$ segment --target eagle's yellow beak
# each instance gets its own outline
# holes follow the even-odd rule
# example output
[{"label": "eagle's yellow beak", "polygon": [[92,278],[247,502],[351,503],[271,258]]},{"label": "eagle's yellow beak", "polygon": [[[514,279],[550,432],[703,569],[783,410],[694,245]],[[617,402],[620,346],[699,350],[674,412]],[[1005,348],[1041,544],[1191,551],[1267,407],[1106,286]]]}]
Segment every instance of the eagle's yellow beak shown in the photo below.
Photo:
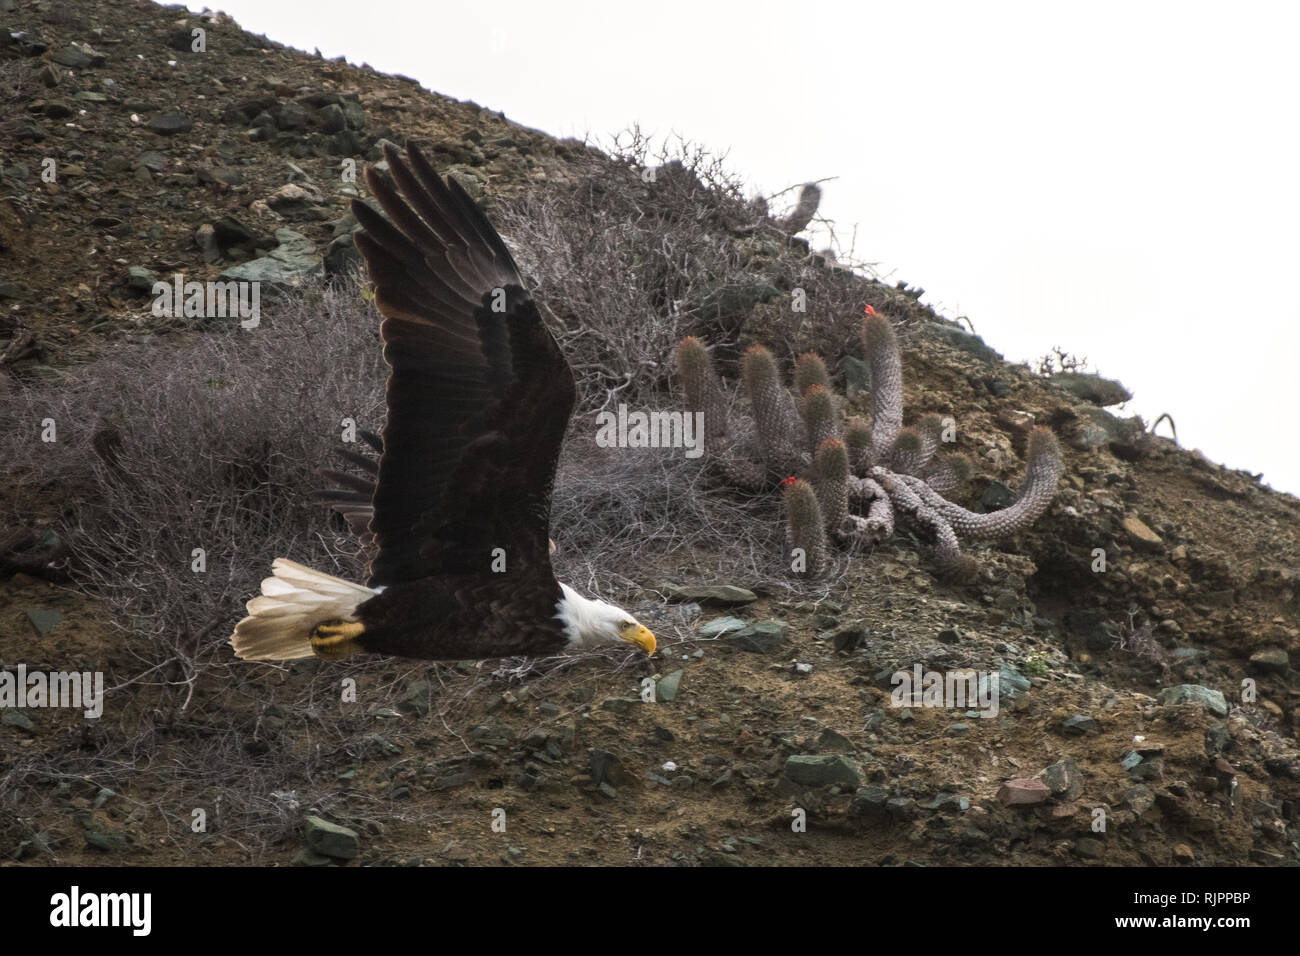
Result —
[{"label": "eagle's yellow beak", "polygon": [[653,655],[657,646],[656,639],[654,635],[649,629],[638,623],[632,623],[620,629],[619,633],[621,638],[635,644],[640,647],[649,655]]}]

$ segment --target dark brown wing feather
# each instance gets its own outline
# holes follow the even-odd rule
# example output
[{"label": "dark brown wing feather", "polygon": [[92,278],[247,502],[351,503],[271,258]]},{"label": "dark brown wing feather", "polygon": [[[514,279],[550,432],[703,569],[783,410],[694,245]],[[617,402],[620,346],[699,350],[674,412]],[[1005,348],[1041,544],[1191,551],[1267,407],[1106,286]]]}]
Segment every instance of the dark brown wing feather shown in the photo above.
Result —
[{"label": "dark brown wing feather", "polygon": [[[523,286],[509,251],[485,217],[454,180],[443,182],[415,146],[407,145],[407,161],[391,147],[384,149],[395,188],[370,169],[366,178],[391,222],[360,201],[353,209],[364,230],[355,236],[377,296],[385,358],[391,369],[387,387],[388,414],[369,524],[378,547],[368,583],[390,585],[437,575],[491,575],[494,548],[503,548],[509,572],[519,572],[558,598],[548,552],[549,509],[556,464],[576,393],[571,370]],[[350,522],[363,506],[364,478],[338,493]],[[524,580],[510,573],[516,587]]]}]

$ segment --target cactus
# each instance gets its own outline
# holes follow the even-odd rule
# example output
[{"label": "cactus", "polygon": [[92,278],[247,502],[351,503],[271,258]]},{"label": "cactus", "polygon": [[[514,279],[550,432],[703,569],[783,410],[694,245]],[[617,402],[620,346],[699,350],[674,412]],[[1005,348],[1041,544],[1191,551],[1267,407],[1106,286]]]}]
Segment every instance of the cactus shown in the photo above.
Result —
[{"label": "cactus", "polygon": [[805,395],[808,389],[814,385],[819,385],[829,389],[831,385],[829,373],[825,364],[818,354],[811,352],[805,352],[796,359],[794,378],[796,395]]},{"label": "cactus", "polygon": [[821,193],[820,187],[814,183],[805,183],[801,188],[799,198],[794,209],[778,224],[784,232],[794,235],[807,227],[816,214],[820,203]]},{"label": "cactus", "polygon": [[756,344],[744,353],[741,373],[753,413],[752,420],[727,418],[727,402],[704,345],[693,339],[682,340],[677,353],[678,377],[691,410],[705,412],[711,462],[730,483],[752,490],[770,486],[778,475],[795,475],[780,481],[790,546],[804,549],[807,575],[816,575],[827,566],[827,541],[879,543],[892,536],[898,514],[933,538],[936,566],[946,575],[965,579],[977,570],[974,560],[960,551],[960,540],[985,540],[1015,534],[1030,527],[1048,508],[1063,470],[1060,446],[1049,428],[1035,427],[1028,437],[1025,479],[1015,503],[987,515],[972,512],[944,498],[969,478],[971,462],[961,454],[940,454],[946,422],[940,415],[925,415],[913,426],[903,427],[902,357],[890,321],[867,306],[860,335],[870,378],[870,424],[857,417],[842,421],[842,402],[831,386],[825,363],[812,352],[800,355],[794,367],[794,396],[782,383],[777,362],[769,350]]},{"label": "cactus", "polygon": [[704,413],[705,442],[713,443],[723,439],[727,432],[727,402],[706,348],[695,337],[686,337],[679,343],[677,353],[677,365],[678,375],[691,408]]},{"label": "cactus", "polygon": [[804,394],[802,404],[802,414],[808,438],[809,451],[814,454],[824,441],[840,438],[840,418],[835,397],[828,387],[820,384],[810,385]]},{"label": "cactus", "polygon": [[827,542],[824,529],[824,520],[817,496],[812,486],[799,478],[788,477],[780,483],[787,521],[787,551],[793,567],[799,560],[798,552],[802,552],[802,571],[795,571],[807,577],[816,577],[825,568],[826,560]]},{"label": "cactus", "polygon": [[786,475],[801,470],[806,464],[807,455],[802,451],[806,443],[802,440],[799,417],[789,391],[782,385],[778,366],[771,352],[760,345],[753,345],[742,356],[742,376],[748,393],[765,459],[775,474]]},{"label": "cactus", "polygon": [[847,451],[841,440],[827,439],[820,444],[814,459],[813,474],[814,486],[822,512],[826,529],[839,535],[849,514],[848,501],[848,482],[850,471]]}]

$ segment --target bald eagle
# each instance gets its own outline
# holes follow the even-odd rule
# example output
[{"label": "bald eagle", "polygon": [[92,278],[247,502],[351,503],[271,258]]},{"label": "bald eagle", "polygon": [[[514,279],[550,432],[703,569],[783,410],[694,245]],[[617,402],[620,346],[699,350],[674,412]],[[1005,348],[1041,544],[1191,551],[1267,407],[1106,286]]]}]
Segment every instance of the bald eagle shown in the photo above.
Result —
[{"label": "bald eagle", "polygon": [[653,655],[656,637],[629,613],[604,601],[585,598],[553,576],[549,535],[550,504],[556,464],[577,391],[570,368],[526,289],[508,249],[482,212],[453,178],[444,181],[412,143],[404,158],[390,145],[384,151],[393,183],[368,168],[365,178],[389,218],[356,200],[352,208],[363,230],[355,238],[374,288],[389,375],[386,390],[387,414],[378,463],[351,452],[345,456],[373,473],[370,479],[328,472],[347,487],[331,498],[353,527],[371,534],[376,550],[365,587],[279,557],[229,640],[237,657],[248,660],[337,659],[364,652],[423,659],[476,659],[549,654],[602,643],[629,642]]}]

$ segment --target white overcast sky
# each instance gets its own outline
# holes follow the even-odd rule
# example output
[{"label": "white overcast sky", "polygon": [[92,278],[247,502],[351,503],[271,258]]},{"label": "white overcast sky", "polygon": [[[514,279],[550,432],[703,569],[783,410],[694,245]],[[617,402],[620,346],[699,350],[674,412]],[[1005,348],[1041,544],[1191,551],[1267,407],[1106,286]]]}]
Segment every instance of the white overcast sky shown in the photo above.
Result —
[{"label": "white overcast sky", "polygon": [[381,0],[225,0],[219,5],[245,28],[295,47],[414,77],[431,90],[504,112],[508,118],[559,136],[590,135],[600,142],[634,122],[657,134],[678,133],[721,152],[754,189],[768,194],[805,180],[839,177],[824,185],[822,210],[845,236],[857,225],[856,254],[888,275],[927,289],[925,300],[949,316],[967,315],[987,342],[1013,360],[1033,359],[1059,344],[1136,393],[1124,411],[1175,417],[1180,442],[1230,466],[1261,473],[1274,488],[1300,494],[1300,452],[1292,418],[1300,372],[1297,286],[1300,239],[1300,5],[1280,3],[1035,2],[650,2],[622,3]]}]

